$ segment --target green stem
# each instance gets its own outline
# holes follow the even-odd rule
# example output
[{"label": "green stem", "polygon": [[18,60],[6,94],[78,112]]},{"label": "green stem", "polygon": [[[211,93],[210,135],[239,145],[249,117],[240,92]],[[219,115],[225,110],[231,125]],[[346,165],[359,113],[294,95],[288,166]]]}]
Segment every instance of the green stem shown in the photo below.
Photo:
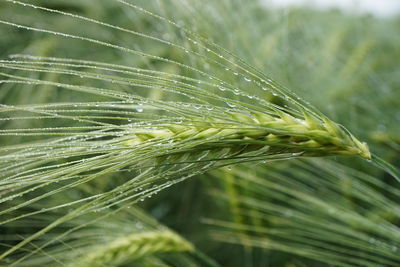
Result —
[{"label": "green stem", "polygon": [[371,162],[376,166],[392,176],[393,177],[399,182],[400,182],[400,171],[395,167],[383,159],[378,156],[374,154],[372,154]]},{"label": "green stem", "polygon": [[214,267],[220,267],[220,265],[213,259],[209,257],[202,252],[196,249],[190,253],[200,260],[205,264],[207,264],[203,266]]}]

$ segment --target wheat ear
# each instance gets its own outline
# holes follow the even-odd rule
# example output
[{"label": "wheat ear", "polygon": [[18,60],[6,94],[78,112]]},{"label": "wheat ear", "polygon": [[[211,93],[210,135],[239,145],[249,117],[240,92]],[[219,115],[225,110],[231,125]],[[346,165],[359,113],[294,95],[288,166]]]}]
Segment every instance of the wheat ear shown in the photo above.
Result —
[{"label": "wheat ear", "polygon": [[128,260],[134,260],[147,255],[164,252],[189,252],[194,250],[193,246],[176,234],[170,231],[148,231],[150,232],[137,233],[119,238],[104,247],[98,248],[74,261],[70,266],[77,266],[86,267],[118,265]]},{"label": "wheat ear", "polygon": [[258,112],[252,112],[251,114],[231,113],[229,118],[225,119],[219,119],[211,118],[204,120],[197,120],[191,119],[185,124],[173,124],[140,130],[135,130],[134,137],[125,142],[126,145],[131,146],[142,144],[147,141],[152,141],[184,142],[190,140],[196,140],[204,142],[194,142],[197,149],[207,149],[221,147],[233,148],[242,145],[246,145],[248,150],[255,149],[260,146],[270,146],[269,152],[301,153],[306,156],[358,155],[369,160],[371,155],[366,144],[361,142],[338,125],[328,119],[318,119],[310,115],[306,115],[302,118],[297,118],[287,113],[277,109],[274,115]]}]

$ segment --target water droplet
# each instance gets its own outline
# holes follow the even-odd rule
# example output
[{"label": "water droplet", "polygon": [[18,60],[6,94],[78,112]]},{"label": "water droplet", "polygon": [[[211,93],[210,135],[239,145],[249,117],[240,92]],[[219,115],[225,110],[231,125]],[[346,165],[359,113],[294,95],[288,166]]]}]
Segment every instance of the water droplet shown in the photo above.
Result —
[{"label": "water droplet", "polygon": [[251,82],[251,79],[247,77],[244,77],[244,80],[248,82]]},{"label": "water droplet", "polygon": [[[135,223],[136,228],[138,229],[142,229],[143,228],[143,224],[142,223],[138,221],[138,222]],[[144,199],[141,199],[142,202]]]},{"label": "water droplet", "polygon": [[179,27],[182,27],[186,24],[181,20],[180,19],[177,23],[178,28]]},{"label": "water droplet", "polygon": [[164,33],[162,36],[164,40],[169,40],[170,39],[170,35],[168,33]]},{"label": "water droplet", "polygon": [[291,217],[293,214],[294,213],[290,210],[286,210],[284,213],[285,216],[287,217]]},{"label": "water droplet", "polygon": [[377,130],[380,131],[385,132],[386,130],[386,126],[384,124],[380,124],[377,126]]},{"label": "water droplet", "polygon": [[143,112],[143,108],[137,108],[136,111],[139,112]]}]

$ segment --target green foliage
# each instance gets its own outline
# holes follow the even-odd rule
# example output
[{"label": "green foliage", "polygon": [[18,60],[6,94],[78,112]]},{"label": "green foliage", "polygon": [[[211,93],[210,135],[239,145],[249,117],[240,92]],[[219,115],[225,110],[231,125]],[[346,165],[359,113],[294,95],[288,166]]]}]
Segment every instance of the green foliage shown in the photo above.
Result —
[{"label": "green foliage", "polygon": [[[96,0],[84,1],[36,1],[24,2],[4,0],[0,6],[0,35],[9,37],[0,40],[0,230],[2,234],[1,263],[14,266],[70,265],[75,266],[222,266],[397,266],[400,261],[399,213],[398,163],[400,125],[398,88],[400,83],[397,67],[399,19],[379,19],[368,16],[352,16],[333,11],[314,11],[305,9],[271,10],[257,0],[155,1]],[[142,205],[149,215],[137,210],[136,205]],[[175,233],[160,224],[174,227]]]},{"label": "green foliage", "polygon": [[[399,231],[396,225],[399,221],[399,201],[400,193],[398,189],[388,187],[377,178],[337,163],[318,160],[308,161],[302,160],[289,163],[271,163],[267,169],[260,165],[250,168],[233,169],[229,171],[235,175],[233,186],[242,193],[240,197],[234,199],[237,210],[236,215],[239,219],[232,221],[209,219],[208,223],[222,227],[218,231],[214,230],[212,235],[218,240],[292,253],[302,257],[315,259],[319,261],[341,266],[397,266],[399,261]],[[230,202],[234,196],[223,191],[213,193],[218,197]],[[223,173],[215,172],[215,176],[224,179]],[[241,233],[239,236],[232,235],[232,231]],[[290,173],[295,173],[294,178]]]}]

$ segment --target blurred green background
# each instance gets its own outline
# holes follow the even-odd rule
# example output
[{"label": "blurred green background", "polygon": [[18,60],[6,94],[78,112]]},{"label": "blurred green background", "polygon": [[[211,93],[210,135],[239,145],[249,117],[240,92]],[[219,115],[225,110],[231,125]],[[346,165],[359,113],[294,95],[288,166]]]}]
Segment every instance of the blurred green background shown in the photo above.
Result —
[{"label": "blurred green background", "polygon": [[[120,266],[204,266],[216,264],[223,266],[383,266],[400,265],[399,252],[400,198],[399,184],[390,175],[360,159],[335,157],[328,159],[305,159],[266,163],[262,162],[224,168],[200,175],[168,188],[136,205],[147,214],[142,216],[125,210],[118,217],[136,231],[137,221],[144,221],[153,230],[164,225],[188,240],[207,256],[180,252],[156,254],[123,262]],[[367,142],[373,152],[399,168],[400,135],[400,16],[381,18],[366,14],[353,15],[337,10],[315,10],[300,7],[275,9],[255,0],[191,0],[151,1],[141,0],[132,3],[167,18],[228,50],[311,103],[333,120],[343,125],[358,138]],[[196,50],[182,31],[161,20],[115,1],[101,0],[50,0],[28,1],[44,7],[88,17],[152,36],[193,49],[206,59],[173,46],[71,17],[0,1],[0,20],[100,40],[183,63],[216,76],[278,105],[285,104],[271,93],[259,91],[217,65],[208,64],[214,57],[202,49]],[[57,57],[97,61],[165,72],[203,80],[198,74],[175,64],[129,53],[77,39],[4,25],[0,26],[0,57],[6,61],[11,54],[26,54],[45,57]],[[2,84],[0,88],[0,103],[6,105],[22,105],[104,101],[102,97],[74,93],[54,86]],[[2,111],[0,124],[2,129],[62,126],[64,121],[28,120],[7,120],[11,111]],[[101,81],[52,73],[31,72],[27,77],[52,81],[66,81],[71,84],[105,87]],[[24,264],[30,266],[46,263],[55,265],[70,264],[72,256],[66,259],[61,256],[74,243],[61,250],[56,247],[45,253],[37,253],[38,259],[27,259]],[[97,193],[112,188],[121,181],[130,177],[130,173],[117,173],[92,182],[83,191]],[[9,238],[22,226],[18,223],[1,227],[4,249],[16,243]],[[0,136],[0,145],[4,146],[42,139],[42,137]],[[145,97],[179,102],[179,97],[161,93],[156,90],[134,92]],[[99,242],[109,242],[114,238],[111,234],[106,240],[88,239],[85,244],[77,243],[77,249],[93,247]],[[128,86],[107,86],[112,90],[126,92],[133,90]],[[56,214],[42,219],[37,227],[55,219]],[[121,229],[115,215],[115,233]],[[22,232],[29,233],[38,228],[27,229],[26,223]],[[99,226],[95,235],[100,236],[105,230]],[[66,228],[83,223],[78,221],[72,223]],[[12,73],[24,73],[15,69]],[[61,194],[58,198],[69,198]]]}]

